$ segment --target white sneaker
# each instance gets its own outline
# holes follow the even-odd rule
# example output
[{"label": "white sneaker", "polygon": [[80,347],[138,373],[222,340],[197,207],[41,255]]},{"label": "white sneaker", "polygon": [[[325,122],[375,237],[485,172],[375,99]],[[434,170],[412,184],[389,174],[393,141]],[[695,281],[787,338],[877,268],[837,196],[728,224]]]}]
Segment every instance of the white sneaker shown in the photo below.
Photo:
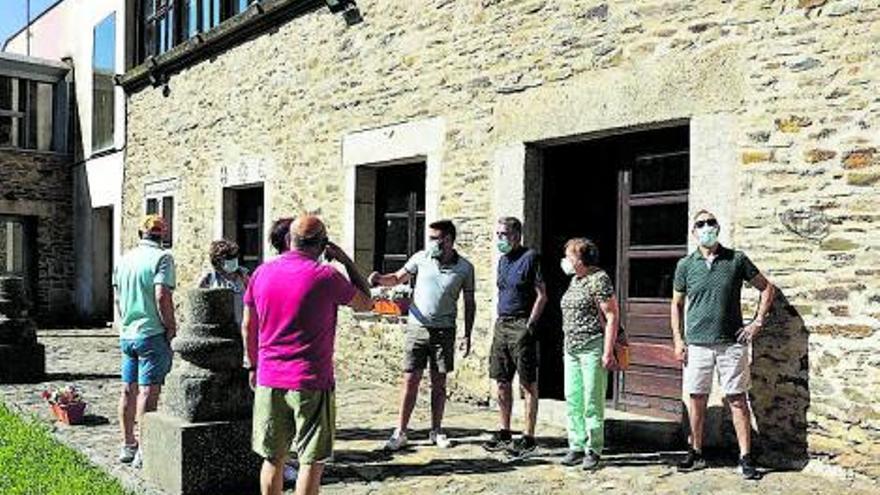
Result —
[{"label": "white sneaker", "polygon": [[434,431],[432,430],[429,435],[430,443],[435,445],[439,448],[444,449],[451,447],[451,442],[445,434],[440,430]]},{"label": "white sneaker", "polygon": [[401,449],[407,445],[407,437],[406,432],[401,432],[396,429],[388,440],[384,445],[383,449],[389,451],[396,451]]},{"label": "white sneaker", "polygon": [[143,467],[142,450],[138,449],[131,463],[131,467],[135,468],[136,469],[140,469]]},{"label": "white sneaker", "polygon": [[138,451],[138,445],[136,444],[134,445],[122,445],[119,452],[118,459],[119,463],[131,463],[134,459]]}]

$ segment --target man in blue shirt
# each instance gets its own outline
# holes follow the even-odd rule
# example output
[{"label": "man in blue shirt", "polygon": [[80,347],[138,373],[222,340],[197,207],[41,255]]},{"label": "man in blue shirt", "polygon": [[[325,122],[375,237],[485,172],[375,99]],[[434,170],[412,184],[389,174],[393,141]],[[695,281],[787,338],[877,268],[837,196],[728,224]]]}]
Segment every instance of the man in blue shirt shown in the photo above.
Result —
[{"label": "man in blue shirt", "polygon": [[147,215],[139,229],[140,241],[138,245],[123,256],[115,270],[113,280],[116,307],[119,314],[120,330],[120,346],[122,353],[121,373],[123,386],[118,410],[124,444],[120,450],[119,461],[140,468],[141,458],[134,432],[135,418],[140,425],[145,412],[155,411],[164,380],[171,367],[172,354],[170,343],[176,333],[176,325],[172,292],[176,284],[174,263],[171,253],[162,249],[161,243],[167,229],[164,219],[157,215]]},{"label": "man in blue shirt", "polygon": [[[535,427],[538,405],[537,376],[537,339],[535,333],[535,326],[546,304],[547,297],[538,255],[535,251],[522,245],[522,223],[515,217],[505,217],[498,220],[496,232],[496,245],[501,254],[498,265],[497,278],[498,298],[497,317],[490,354],[490,377],[496,381],[500,416],[500,428],[484,446],[486,450],[493,451],[508,450],[511,454],[520,456],[535,450]],[[518,372],[520,387],[526,402],[526,428],[521,438],[513,442],[510,429],[513,395],[511,381]]]}]

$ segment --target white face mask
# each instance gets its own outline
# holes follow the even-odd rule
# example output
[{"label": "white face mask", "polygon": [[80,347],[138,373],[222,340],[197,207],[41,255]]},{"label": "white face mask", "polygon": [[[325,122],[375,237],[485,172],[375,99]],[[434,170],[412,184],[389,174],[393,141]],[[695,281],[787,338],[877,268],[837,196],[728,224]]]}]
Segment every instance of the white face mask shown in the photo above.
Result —
[{"label": "white face mask", "polygon": [[224,271],[228,273],[233,273],[237,271],[239,267],[239,262],[237,258],[233,259],[228,259],[224,261],[223,266]]},{"label": "white face mask", "polygon": [[441,243],[438,239],[433,241],[430,241],[426,249],[429,256],[433,258],[439,258],[442,254],[442,248]]},{"label": "white face mask", "polygon": [[562,258],[560,265],[562,270],[565,274],[570,276],[575,274],[575,267],[568,258]]},{"label": "white face mask", "polygon": [[697,235],[700,243],[703,247],[710,248],[717,244],[719,230],[718,227],[706,226],[697,230]]}]

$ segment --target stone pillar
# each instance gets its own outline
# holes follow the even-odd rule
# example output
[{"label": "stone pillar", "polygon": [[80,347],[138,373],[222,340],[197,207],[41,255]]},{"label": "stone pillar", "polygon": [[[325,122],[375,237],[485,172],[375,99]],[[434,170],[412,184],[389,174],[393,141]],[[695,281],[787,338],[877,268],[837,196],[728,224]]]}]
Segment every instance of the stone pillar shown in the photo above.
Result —
[{"label": "stone pillar", "polygon": [[260,458],[251,451],[251,427],[252,393],[249,388],[247,373],[242,367],[243,348],[233,312],[233,292],[228,289],[194,289],[187,294],[187,322],[171,344],[175,354],[174,368],[167,377],[160,402],[160,411],[146,415],[142,432],[143,466],[145,475],[169,493],[180,494],[214,493],[218,491],[253,488],[258,482]]},{"label": "stone pillar", "polygon": [[35,326],[28,314],[29,302],[26,296],[24,281],[21,277],[3,276],[0,280],[0,383],[35,383],[43,380],[45,376],[45,347],[37,342]]}]

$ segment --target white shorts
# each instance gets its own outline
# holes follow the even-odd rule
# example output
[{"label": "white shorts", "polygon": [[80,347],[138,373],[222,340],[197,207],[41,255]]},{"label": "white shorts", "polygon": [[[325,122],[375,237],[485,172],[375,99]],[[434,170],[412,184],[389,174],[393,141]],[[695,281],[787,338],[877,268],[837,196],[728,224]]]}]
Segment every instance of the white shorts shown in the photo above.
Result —
[{"label": "white shorts", "polygon": [[750,385],[750,377],[748,347],[741,343],[728,344],[703,345],[693,344],[687,346],[687,358],[683,373],[683,389],[686,394],[709,394],[712,388],[713,372],[717,369],[720,384],[725,395],[736,395],[748,392]]}]

